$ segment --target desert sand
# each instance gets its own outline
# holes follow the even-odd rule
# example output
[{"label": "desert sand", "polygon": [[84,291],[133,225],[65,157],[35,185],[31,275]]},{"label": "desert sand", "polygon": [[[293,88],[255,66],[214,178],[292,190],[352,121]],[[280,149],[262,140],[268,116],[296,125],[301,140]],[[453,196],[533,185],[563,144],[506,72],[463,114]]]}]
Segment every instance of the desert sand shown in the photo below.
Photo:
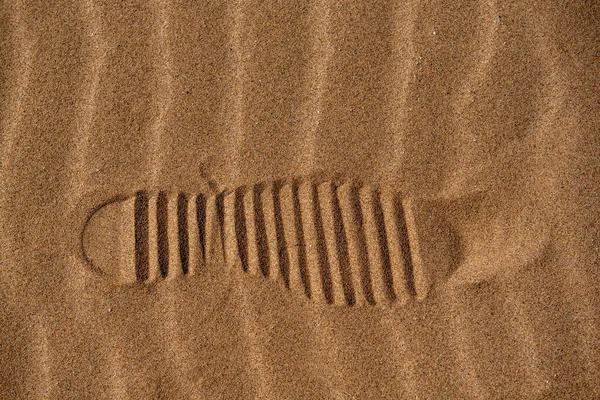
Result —
[{"label": "desert sand", "polygon": [[237,1],[91,1],[60,2],[5,0],[0,6],[0,399],[600,399],[600,210],[600,4],[593,1],[335,1],[281,2]]}]

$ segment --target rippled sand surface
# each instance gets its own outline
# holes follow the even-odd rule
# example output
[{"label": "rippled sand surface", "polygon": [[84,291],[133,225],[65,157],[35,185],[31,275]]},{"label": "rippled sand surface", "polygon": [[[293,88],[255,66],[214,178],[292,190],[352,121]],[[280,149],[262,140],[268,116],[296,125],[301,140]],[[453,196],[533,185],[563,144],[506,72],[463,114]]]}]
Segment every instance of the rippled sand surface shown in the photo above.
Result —
[{"label": "rippled sand surface", "polygon": [[5,0],[0,5],[0,398],[13,399],[472,399],[588,399],[600,396],[599,262],[600,204],[600,7],[596,2],[404,1],[305,2],[93,1],[60,2]]}]

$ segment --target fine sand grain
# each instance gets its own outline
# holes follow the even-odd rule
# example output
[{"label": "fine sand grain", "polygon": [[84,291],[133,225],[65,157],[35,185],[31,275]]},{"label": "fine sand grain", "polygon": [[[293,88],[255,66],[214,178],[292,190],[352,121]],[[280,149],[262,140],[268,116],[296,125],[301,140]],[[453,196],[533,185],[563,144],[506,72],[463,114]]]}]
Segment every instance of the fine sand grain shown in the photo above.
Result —
[{"label": "fine sand grain", "polygon": [[585,399],[600,398],[599,254],[600,244],[600,7],[596,1],[503,2],[490,0],[308,2],[98,1],[61,2],[6,0],[0,3],[0,399]]}]

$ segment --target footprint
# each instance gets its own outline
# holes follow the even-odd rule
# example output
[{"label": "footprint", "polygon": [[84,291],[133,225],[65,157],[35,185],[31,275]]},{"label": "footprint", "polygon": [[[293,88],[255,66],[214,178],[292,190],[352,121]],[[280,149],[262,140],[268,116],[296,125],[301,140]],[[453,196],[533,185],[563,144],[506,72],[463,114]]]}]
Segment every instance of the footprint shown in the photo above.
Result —
[{"label": "footprint", "polygon": [[403,304],[412,299],[422,300],[437,286],[446,284],[461,285],[491,279],[501,271],[517,268],[539,253],[545,242],[544,235],[533,234],[524,216],[493,212],[479,194],[451,200],[403,198],[397,193],[349,182],[298,180],[258,184],[215,195],[173,193],[140,191],[133,197],[113,202],[99,209],[89,220],[84,231],[83,243],[85,256],[93,266],[116,285],[152,285],[163,281],[196,279],[217,284],[228,276],[230,270],[235,269],[247,274],[279,282],[285,288],[317,303],[349,306]]}]

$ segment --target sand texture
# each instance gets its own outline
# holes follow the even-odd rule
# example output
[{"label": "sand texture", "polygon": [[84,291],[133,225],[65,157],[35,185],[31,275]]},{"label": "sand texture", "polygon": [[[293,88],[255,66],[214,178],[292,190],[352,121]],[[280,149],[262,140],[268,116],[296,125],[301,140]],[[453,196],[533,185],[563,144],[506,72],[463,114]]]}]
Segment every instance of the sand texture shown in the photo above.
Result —
[{"label": "sand texture", "polygon": [[327,1],[39,1],[5,0],[0,3],[0,399],[600,399],[600,2],[594,1]]}]

